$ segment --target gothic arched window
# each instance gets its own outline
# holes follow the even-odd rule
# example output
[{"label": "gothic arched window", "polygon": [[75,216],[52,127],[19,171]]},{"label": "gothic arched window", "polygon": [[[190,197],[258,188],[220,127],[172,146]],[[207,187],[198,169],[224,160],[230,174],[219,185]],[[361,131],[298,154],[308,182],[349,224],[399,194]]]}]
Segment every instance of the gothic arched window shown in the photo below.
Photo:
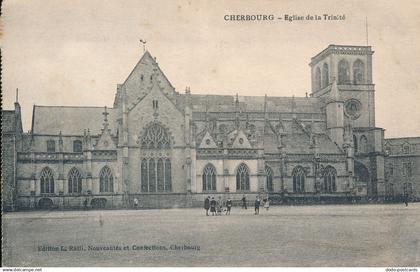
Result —
[{"label": "gothic arched window", "polygon": [[236,187],[237,191],[247,191],[250,189],[249,174],[249,168],[243,163],[241,164],[240,164],[237,170],[236,177]]},{"label": "gothic arched window", "polygon": [[77,140],[73,141],[73,152],[82,152],[82,142],[80,140]]},{"label": "gothic arched window", "polygon": [[328,193],[332,193],[336,191],[336,179],[337,173],[335,169],[331,166],[327,166],[324,171],[323,176],[324,181],[323,188],[323,192]]},{"label": "gothic arched window", "polygon": [[321,88],[321,70],[318,66],[315,71],[315,86],[316,90],[320,90]]},{"label": "gothic arched window", "polygon": [[296,193],[304,193],[305,191],[305,177],[306,175],[304,169],[300,166],[296,166],[298,167],[295,167],[292,173],[293,179],[293,191]]},{"label": "gothic arched window", "polygon": [[203,187],[203,191],[215,191],[216,189],[216,171],[215,167],[211,164],[207,164],[203,171],[202,177]]},{"label": "gothic arched window", "polygon": [[41,172],[40,180],[41,192],[43,194],[53,194],[54,192],[54,178],[52,170],[48,167],[45,167]]},{"label": "gothic arched window", "polygon": [[323,64],[322,73],[322,88],[323,88],[329,85],[329,68],[327,63],[325,63]]},{"label": "gothic arched window", "polygon": [[274,191],[273,182],[273,173],[272,169],[268,166],[265,167],[266,179],[266,187],[268,192],[272,192]]},{"label": "gothic arched window", "polygon": [[169,159],[161,158],[151,158],[149,159],[143,159],[141,163],[141,192],[171,192],[171,163]]},{"label": "gothic arched window", "polygon": [[169,136],[166,130],[162,126],[157,123],[153,123],[147,127],[143,136],[141,139],[141,147],[144,148],[169,148],[170,142]]},{"label": "gothic arched window", "polygon": [[113,175],[111,169],[107,166],[105,166],[101,169],[99,177],[100,181],[100,192],[113,192]]},{"label": "gothic arched window", "polygon": [[79,172],[77,168],[73,168],[69,171],[68,178],[68,193],[81,193],[82,189],[82,176],[80,172]]},{"label": "gothic arched window", "polygon": [[355,61],[353,65],[353,80],[354,84],[359,84],[364,83],[364,76],[365,72],[364,63],[359,59]]},{"label": "gothic arched window", "polygon": [[350,79],[350,73],[349,64],[346,60],[342,59],[338,64],[338,84],[345,84],[349,83]]},{"label": "gothic arched window", "polygon": [[362,153],[367,153],[368,151],[368,141],[366,136],[364,135],[363,134],[360,138],[359,145],[359,151]]}]

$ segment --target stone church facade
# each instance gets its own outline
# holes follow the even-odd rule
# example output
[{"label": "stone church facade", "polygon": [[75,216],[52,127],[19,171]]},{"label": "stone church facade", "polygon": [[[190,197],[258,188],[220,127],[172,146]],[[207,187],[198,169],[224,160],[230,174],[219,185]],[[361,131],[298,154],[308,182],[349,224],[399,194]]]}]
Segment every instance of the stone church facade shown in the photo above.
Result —
[{"label": "stone church facade", "polygon": [[[225,198],[229,196],[238,202],[245,194],[251,202],[257,194],[268,195],[274,202],[297,201],[328,201],[339,202],[351,199],[385,199],[389,190],[385,168],[387,157],[384,144],[384,129],[375,127],[375,92],[372,80],[372,51],[370,46],[347,46],[331,45],[311,59],[312,91],[305,97],[284,97],[192,94],[188,87],[183,93],[177,92],[150,53],[146,51],[125,81],[117,86],[113,107],[33,106],[32,127],[29,133],[21,132],[20,107],[16,102],[14,111],[3,111],[14,125],[7,135],[2,133],[2,143],[9,141],[14,145],[5,152],[3,162],[10,164],[8,174],[2,174],[4,205],[17,209],[51,207],[68,208],[79,208],[85,205],[100,208],[116,208],[131,207],[134,198],[139,199],[140,206],[144,208],[201,206],[203,199],[209,195]],[[418,197],[419,179],[419,174],[411,180],[410,194]],[[396,185],[392,194],[399,194]],[[418,143],[411,148],[420,150]]]}]

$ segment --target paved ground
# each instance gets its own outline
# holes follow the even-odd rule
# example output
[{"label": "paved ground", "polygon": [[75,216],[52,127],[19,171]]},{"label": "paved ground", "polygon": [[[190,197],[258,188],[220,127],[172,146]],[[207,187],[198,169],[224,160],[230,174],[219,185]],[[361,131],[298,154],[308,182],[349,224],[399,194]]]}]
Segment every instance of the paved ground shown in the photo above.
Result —
[{"label": "paved ground", "polygon": [[[231,216],[211,217],[203,216],[203,209],[141,210],[27,212],[10,213],[3,216],[4,264],[11,266],[207,266],[420,266],[420,202],[406,207],[401,204],[395,205],[340,205],[318,206],[291,206],[271,207],[269,211],[261,210],[260,216],[254,216],[251,209],[243,210],[234,207]],[[201,247],[200,249],[176,250],[172,245],[179,246]],[[59,251],[39,251],[41,246],[58,247]],[[119,246],[121,250],[99,250],[101,246]],[[139,250],[141,246],[155,246],[154,250]],[[70,246],[79,246],[78,251],[70,251]],[[130,250],[123,250],[126,245]]]}]

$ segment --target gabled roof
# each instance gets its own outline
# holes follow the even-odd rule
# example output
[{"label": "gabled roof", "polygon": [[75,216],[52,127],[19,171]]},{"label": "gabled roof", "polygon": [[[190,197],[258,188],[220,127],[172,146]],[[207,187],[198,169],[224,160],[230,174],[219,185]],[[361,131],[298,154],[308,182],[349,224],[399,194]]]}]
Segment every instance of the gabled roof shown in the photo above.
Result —
[{"label": "gabled roof", "polygon": [[[63,135],[83,135],[85,129],[89,129],[92,136],[93,135],[99,135],[103,126],[104,115],[103,117],[104,107],[84,107],[62,106],[40,106],[34,105],[33,114],[33,125],[32,130],[33,134],[56,135],[61,131]],[[109,115],[108,117],[111,133],[115,135],[117,128],[117,110],[112,108],[107,108]]]},{"label": "gabled roof", "polygon": [[202,140],[200,146],[199,144],[199,148],[217,148],[217,145],[213,138],[210,134],[207,130]]},{"label": "gabled roof", "polygon": [[127,78],[121,86],[125,90],[124,93],[128,102],[129,108],[134,106],[134,104],[138,102],[149,93],[154,80],[158,78],[159,83],[159,87],[162,87],[162,92],[175,103],[176,97],[178,94],[175,89],[160,68],[155,60],[147,50],[138,62],[133,69]]},{"label": "gabled roof", "polygon": [[236,132],[236,136],[232,144],[232,148],[245,148],[247,149],[252,148],[252,147],[244,132],[241,130],[237,131]]},{"label": "gabled roof", "polygon": [[157,64],[156,60],[152,56],[148,50],[147,49],[135,66],[128,76],[124,82],[124,85],[133,74],[138,69],[140,69],[141,64],[148,60],[153,64],[156,64],[156,66],[159,72],[169,84],[173,89],[174,89],[173,85],[170,82],[166,76]]}]

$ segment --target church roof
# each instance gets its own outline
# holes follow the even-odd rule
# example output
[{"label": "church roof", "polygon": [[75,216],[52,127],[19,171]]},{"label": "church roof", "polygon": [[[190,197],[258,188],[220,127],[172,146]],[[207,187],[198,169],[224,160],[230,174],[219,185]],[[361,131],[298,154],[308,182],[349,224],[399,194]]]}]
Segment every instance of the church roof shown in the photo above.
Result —
[{"label": "church roof", "polygon": [[[289,133],[282,136],[282,142],[284,150],[287,154],[313,154],[314,150],[310,144],[309,135],[302,133]],[[320,154],[342,154],[342,151],[338,147],[327,135],[323,134],[316,134],[317,142],[317,149]],[[277,151],[278,142],[273,135],[273,137],[264,137],[264,147],[266,153],[276,153]]]},{"label": "church roof", "polygon": [[[35,105],[33,111],[32,130],[33,134],[56,135],[61,131],[63,135],[83,135],[85,129],[89,129],[92,136],[100,134],[103,127],[104,117],[103,115],[104,107],[84,107],[62,106],[39,106]],[[109,124],[112,134],[115,134],[117,128],[117,124],[116,120],[117,116],[117,110],[112,108],[107,108]]]},{"label": "church roof", "polygon": [[[267,96],[267,112],[286,112],[307,113],[321,113],[322,106],[320,99],[309,97],[273,97]],[[212,112],[235,112],[235,95],[204,95],[192,94],[191,97],[193,111],[200,112],[205,112],[207,106],[207,111]],[[238,96],[240,111],[245,112],[263,112],[264,110],[265,96]]]},{"label": "church roof", "polygon": [[420,144],[420,137],[403,137],[401,138],[388,138],[383,140],[385,140],[385,144],[396,145],[401,145],[406,143],[409,144]]}]

